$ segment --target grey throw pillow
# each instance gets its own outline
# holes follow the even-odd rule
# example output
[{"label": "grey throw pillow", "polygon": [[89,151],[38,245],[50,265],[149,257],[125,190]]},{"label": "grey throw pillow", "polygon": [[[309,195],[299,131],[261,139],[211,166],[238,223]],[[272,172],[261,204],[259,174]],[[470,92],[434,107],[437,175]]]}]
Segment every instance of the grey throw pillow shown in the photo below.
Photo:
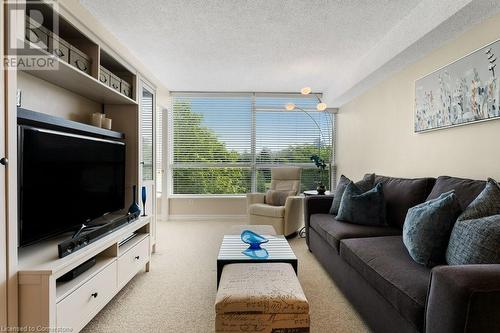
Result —
[{"label": "grey throw pillow", "polygon": [[493,215],[500,214],[500,187],[498,183],[493,179],[489,178],[487,183],[485,187],[481,193],[475,198],[458,218],[459,221],[475,219]]},{"label": "grey throw pillow", "polygon": [[446,254],[446,260],[449,265],[480,264],[500,264],[500,215],[494,215],[486,217],[470,220],[457,221],[452,231]]},{"label": "grey throw pillow", "polygon": [[338,213],[336,217],[337,220],[344,221],[356,224],[376,226],[381,226],[386,225],[385,210],[385,202],[383,192],[383,188],[381,183],[377,184],[373,189],[365,192],[352,182],[350,182],[346,187],[342,197]]},{"label": "grey throw pillow", "polygon": [[[329,213],[337,216],[340,205],[341,200],[345,189],[351,180],[343,175],[341,176],[335,190],[333,201]],[[356,186],[364,192],[368,191],[374,187],[375,174],[366,174],[363,179],[355,183]]]},{"label": "grey throw pillow", "polygon": [[497,182],[492,179],[489,179],[484,189],[459,217],[452,231],[446,254],[446,260],[449,265],[470,264],[500,264],[500,187]]},{"label": "grey throw pillow", "polygon": [[442,194],[438,198],[430,200],[413,207],[408,210],[403,227],[403,242],[414,261],[427,267],[431,267],[445,262],[445,256],[451,232],[457,218],[461,212],[461,206],[453,190]]}]

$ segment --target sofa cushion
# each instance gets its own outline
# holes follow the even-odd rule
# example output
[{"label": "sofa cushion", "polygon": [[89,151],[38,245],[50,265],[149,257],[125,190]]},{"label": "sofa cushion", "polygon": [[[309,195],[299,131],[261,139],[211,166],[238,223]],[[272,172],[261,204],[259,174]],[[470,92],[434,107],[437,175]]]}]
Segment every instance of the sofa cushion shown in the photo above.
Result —
[{"label": "sofa cushion", "polygon": [[338,251],[341,239],[372,237],[396,235],[400,235],[402,231],[398,228],[394,228],[385,226],[365,226],[348,223],[336,220],[335,217],[329,214],[312,214],[310,220],[310,227],[314,229],[318,234],[334,248]]},{"label": "sofa cushion", "polygon": [[285,214],[285,207],[283,206],[272,206],[267,204],[263,204],[257,203],[258,204],[253,204],[249,206],[249,213],[253,215],[267,216],[268,217],[283,218]]},{"label": "sofa cushion", "polygon": [[406,319],[415,325],[417,331],[421,331],[423,327],[426,296],[431,270],[424,266],[418,264],[412,260],[403,244],[401,236],[388,236],[384,237],[348,239],[342,240],[340,246],[340,256],[355,270],[376,290]]},{"label": "sofa cushion", "polygon": [[381,183],[377,184],[373,189],[365,192],[359,188],[352,182],[350,182],[344,192],[336,219],[343,221],[361,225],[382,226],[386,226],[385,205],[383,187]]},{"label": "sofa cushion", "polygon": [[[347,186],[351,181],[351,180],[343,175],[341,176],[335,190],[333,201],[330,210],[330,214],[337,215],[340,205],[343,194]],[[356,186],[360,188],[364,192],[370,190],[374,185],[375,174],[366,174],[363,179],[355,183]]]},{"label": "sofa cushion", "polygon": [[408,209],[425,201],[431,190],[434,184],[435,180],[434,178],[419,178],[411,179],[387,177],[377,175],[375,178],[375,183],[382,183],[384,188],[384,195],[386,203],[386,217],[389,225],[402,228]]},{"label": "sofa cushion", "polygon": [[441,194],[438,198],[427,201],[409,209],[405,221],[403,228],[403,241],[410,255],[417,263],[431,267],[436,265],[445,263],[445,256],[451,232],[457,218],[462,211],[459,203],[453,191]]},{"label": "sofa cushion", "polygon": [[443,193],[447,192],[451,190],[455,190],[455,194],[459,201],[463,211],[474,200],[485,187],[486,183],[485,181],[466,179],[454,177],[446,176],[441,176],[436,179],[435,185],[426,200],[434,199]]}]

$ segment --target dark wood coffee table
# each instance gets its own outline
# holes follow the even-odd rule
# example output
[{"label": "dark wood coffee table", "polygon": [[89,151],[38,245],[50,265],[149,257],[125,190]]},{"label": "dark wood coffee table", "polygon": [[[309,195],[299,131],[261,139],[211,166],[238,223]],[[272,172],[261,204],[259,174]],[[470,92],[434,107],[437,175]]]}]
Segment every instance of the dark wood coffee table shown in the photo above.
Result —
[{"label": "dark wood coffee table", "polygon": [[240,235],[225,235],[220,248],[217,260],[217,287],[218,287],[223,268],[226,264],[239,263],[253,263],[276,262],[282,262],[291,264],[296,274],[297,274],[297,270],[298,260],[285,237],[283,235],[273,236],[264,235],[265,238],[269,239],[269,242],[262,244],[261,247],[267,250],[269,255],[265,258],[252,258],[242,253],[249,246],[241,240]]}]

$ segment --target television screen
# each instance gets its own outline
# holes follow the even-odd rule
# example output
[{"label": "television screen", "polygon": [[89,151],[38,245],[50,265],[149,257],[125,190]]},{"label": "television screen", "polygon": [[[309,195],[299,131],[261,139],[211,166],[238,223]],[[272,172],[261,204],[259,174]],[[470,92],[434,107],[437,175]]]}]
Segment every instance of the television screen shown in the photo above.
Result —
[{"label": "television screen", "polygon": [[19,206],[19,246],[25,246],[40,240],[75,228],[82,224],[101,216],[124,208],[125,156],[125,144],[120,142],[24,126],[19,126],[20,163],[19,168],[20,191]]}]

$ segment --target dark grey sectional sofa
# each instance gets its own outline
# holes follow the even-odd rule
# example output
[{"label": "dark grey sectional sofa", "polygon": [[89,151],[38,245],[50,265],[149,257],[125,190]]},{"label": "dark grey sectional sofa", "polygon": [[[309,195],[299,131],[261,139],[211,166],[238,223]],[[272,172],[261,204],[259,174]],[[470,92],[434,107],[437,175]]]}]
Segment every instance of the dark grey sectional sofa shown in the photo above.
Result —
[{"label": "dark grey sectional sofa", "polygon": [[328,214],[333,196],[315,196],[305,198],[306,241],[310,250],[321,263],[374,332],[437,332],[441,333],[470,332],[500,332],[500,265],[487,265],[439,266],[429,269],[413,261],[402,242],[402,226],[408,209],[454,188],[463,209],[485,188],[485,182],[451,177],[407,179],[377,176],[375,182],[383,184],[385,198],[388,227],[363,226],[337,221],[333,215]]}]

